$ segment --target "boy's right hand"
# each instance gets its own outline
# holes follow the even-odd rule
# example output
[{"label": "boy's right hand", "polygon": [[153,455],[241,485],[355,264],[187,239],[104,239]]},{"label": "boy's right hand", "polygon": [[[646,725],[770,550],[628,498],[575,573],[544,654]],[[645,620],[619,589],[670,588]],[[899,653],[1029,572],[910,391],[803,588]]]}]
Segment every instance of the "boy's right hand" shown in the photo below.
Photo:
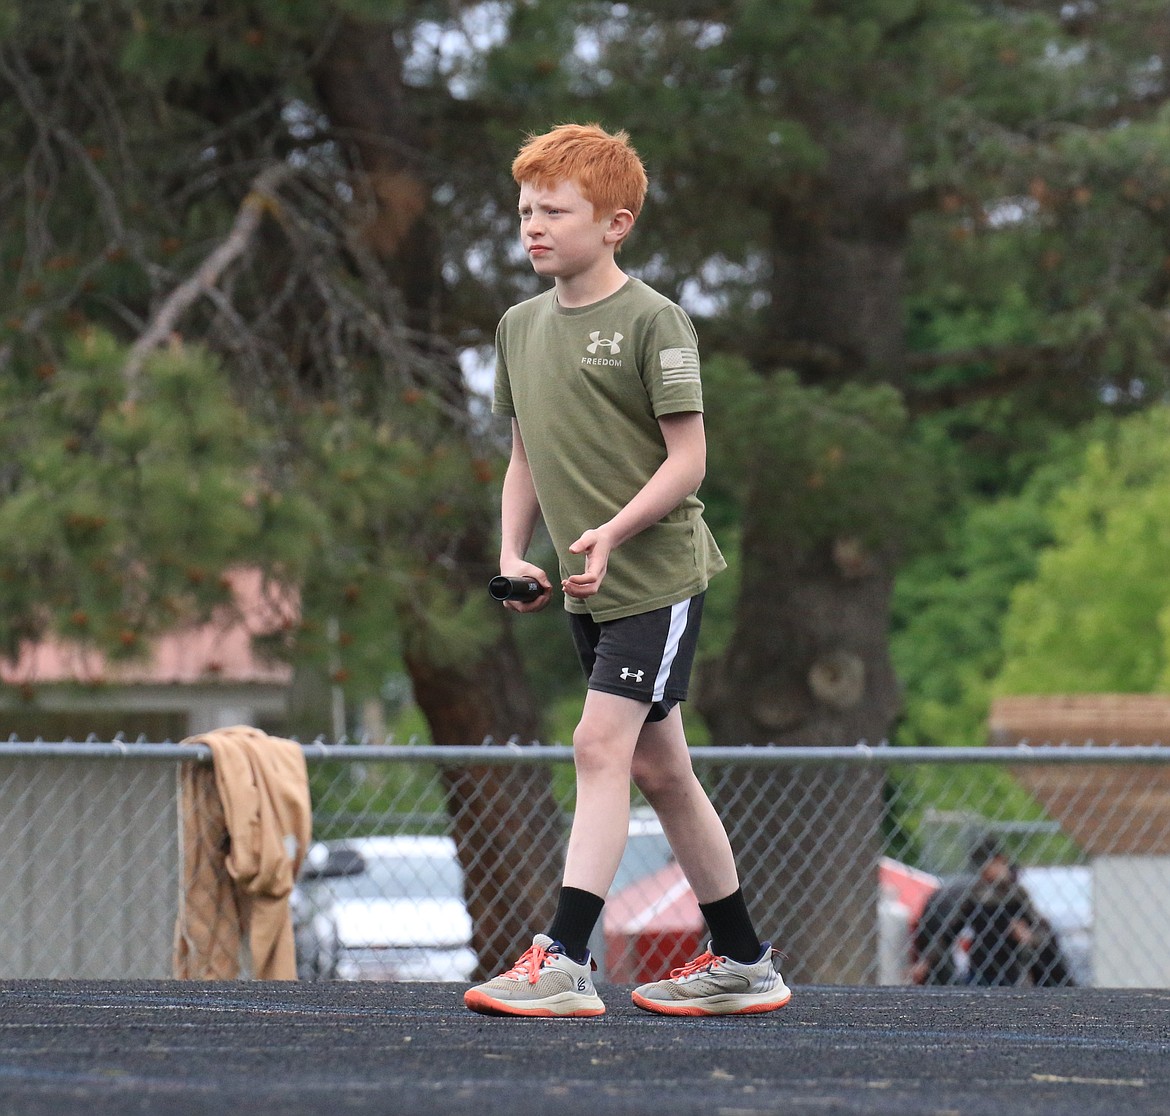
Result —
[{"label": "boy's right hand", "polygon": [[537,581],[542,588],[542,592],[535,600],[528,602],[509,600],[502,602],[505,608],[521,613],[530,613],[538,611],[546,607],[551,599],[552,588],[548,576],[544,570],[530,563],[523,562],[509,565],[507,569],[501,568],[501,575],[512,577],[528,577]]}]

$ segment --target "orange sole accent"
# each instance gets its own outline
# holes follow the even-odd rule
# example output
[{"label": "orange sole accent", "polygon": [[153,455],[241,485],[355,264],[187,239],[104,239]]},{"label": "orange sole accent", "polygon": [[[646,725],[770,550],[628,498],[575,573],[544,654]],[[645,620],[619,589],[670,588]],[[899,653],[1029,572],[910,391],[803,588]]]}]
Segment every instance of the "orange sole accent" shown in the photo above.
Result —
[{"label": "orange sole accent", "polygon": [[544,1007],[528,1008],[520,1008],[502,1001],[497,1001],[473,989],[465,993],[464,998],[465,1005],[471,1010],[481,1014],[497,1016],[512,1016],[536,1018],[575,1018],[600,1016],[605,1013],[604,1007],[597,1009],[583,1009],[566,1013],[560,1013]]},{"label": "orange sole accent", "polygon": [[723,1017],[734,1015],[762,1014],[777,1010],[787,1005],[791,999],[791,994],[779,1003],[752,1005],[730,1012],[722,1012],[706,1010],[698,1006],[681,1003],[664,1004],[641,997],[636,992],[632,994],[633,1003],[644,1010],[657,1014],[685,1017]]}]

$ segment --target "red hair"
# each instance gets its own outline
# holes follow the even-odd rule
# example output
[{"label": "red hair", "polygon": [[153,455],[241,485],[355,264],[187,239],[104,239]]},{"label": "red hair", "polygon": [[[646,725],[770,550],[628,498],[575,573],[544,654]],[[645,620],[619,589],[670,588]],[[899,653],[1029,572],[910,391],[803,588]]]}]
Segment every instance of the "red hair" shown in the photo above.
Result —
[{"label": "red hair", "polygon": [[648,187],[646,171],[625,130],[610,134],[596,124],[563,124],[542,135],[530,135],[512,164],[512,173],[516,183],[547,187],[566,181],[574,183],[584,198],[593,205],[595,220],[620,209],[629,210],[635,218],[639,215]]}]

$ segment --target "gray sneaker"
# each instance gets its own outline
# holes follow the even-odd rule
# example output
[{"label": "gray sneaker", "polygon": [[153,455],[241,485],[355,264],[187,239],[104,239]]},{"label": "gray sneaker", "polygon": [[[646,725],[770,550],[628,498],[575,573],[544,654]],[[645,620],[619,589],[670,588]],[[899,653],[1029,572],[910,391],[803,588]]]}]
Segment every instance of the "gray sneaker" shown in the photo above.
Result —
[{"label": "gray sneaker", "polygon": [[765,1013],[781,1008],[791,999],[791,992],[772,963],[773,950],[770,943],[764,943],[764,952],[758,962],[747,964],[712,954],[710,944],[706,952],[683,967],[672,970],[668,978],[640,986],[632,994],[634,1005],[653,1013],[684,1016],[700,1016]]},{"label": "gray sneaker", "polygon": [[546,934],[537,934],[529,951],[525,952],[512,968],[487,982],[470,988],[463,997],[467,1007],[482,1014],[538,1017],[582,1017],[603,1015],[605,1008],[594,987],[591,974],[591,960],[587,957],[585,964],[578,964],[562,952],[549,950],[555,943]]}]

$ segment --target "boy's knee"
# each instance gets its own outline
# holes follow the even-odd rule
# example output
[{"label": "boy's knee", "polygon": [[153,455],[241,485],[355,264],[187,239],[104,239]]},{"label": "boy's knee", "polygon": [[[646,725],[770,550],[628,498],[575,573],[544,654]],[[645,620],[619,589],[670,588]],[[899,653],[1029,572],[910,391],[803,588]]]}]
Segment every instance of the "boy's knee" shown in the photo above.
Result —
[{"label": "boy's knee", "polygon": [[650,804],[682,786],[692,777],[689,767],[669,765],[642,760],[635,756],[631,772],[632,779],[639,790]]},{"label": "boy's knee", "polygon": [[612,742],[583,722],[574,730],[573,739],[574,762],[578,769],[598,769],[614,761]]}]

